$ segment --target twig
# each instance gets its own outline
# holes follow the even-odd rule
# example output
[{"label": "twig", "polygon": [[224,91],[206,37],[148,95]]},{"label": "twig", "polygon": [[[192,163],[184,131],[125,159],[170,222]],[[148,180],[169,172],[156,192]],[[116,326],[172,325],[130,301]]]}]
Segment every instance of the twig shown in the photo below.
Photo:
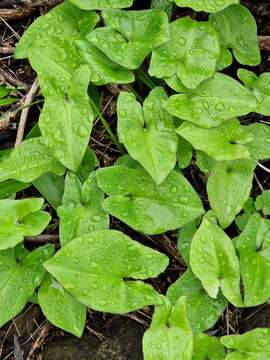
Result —
[{"label": "twig", "polygon": [[26,236],[25,241],[30,242],[38,243],[49,242],[53,242],[60,239],[58,235],[48,234],[42,234],[44,235],[40,235],[33,237],[27,237]]},{"label": "twig", "polygon": [[1,11],[0,14],[0,18],[4,24],[8,27],[17,39],[20,40],[20,36],[19,35],[6,21],[1,15]]},{"label": "twig", "polygon": [[1,47],[0,45],[0,54],[13,54],[15,50],[15,47],[9,46],[3,46]]},{"label": "twig", "polygon": [[270,51],[270,36],[258,36],[258,38],[259,44],[261,49],[266,51]]},{"label": "twig", "polygon": [[20,7],[18,8],[14,8],[10,9],[8,8],[4,9],[0,9],[0,17],[2,20],[11,21],[15,21],[29,16],[33,14],[34,12],[34,8],[26,7]]},{"label": "twig", "polygon": [[17,360],[24,360],[23,357],[24,352],[23,351],[20,346],[17,335],[15,334],[13,335],[14,339],[14,359]]},{"label": "twig", "polygon": [[266,167],[260,163],[256,164],[262,169],[267,172],[270,173],[270,169]]},{"label": "twig", "polygon": [[27,360],[34,360],[35,353],[41,346],[49,331],[51,327],[51,325],[46,321],[36,340],[33,344],[31,349],[27,357]]},{"label": "twig", "polygon": [[24,89],[28,89],[29,87],[29,85],[23,82],[18,79],[12,74],[8,71],[7,71],[2,68],[0,68],[0,74],[8,83],[17,87],[24,88]]},{"label": "twig", "polygon": [[[20,145],[23,139],[25,127],[29,111],[29,109],[31,108],[27,107],[22,110],[22,112],[20,118],[19,126],[16,139],[15,146],[16,147]],[[27,106],[32,102],[38,92],[39,86],[37,78],[32,85],[29,91],[26,96],[24,101],[24,105]]]},{"label": "twig", "polygon": [[48,6],[54,6],[62,2],[62,0],[21,0],[22,3],[30,7]]}]

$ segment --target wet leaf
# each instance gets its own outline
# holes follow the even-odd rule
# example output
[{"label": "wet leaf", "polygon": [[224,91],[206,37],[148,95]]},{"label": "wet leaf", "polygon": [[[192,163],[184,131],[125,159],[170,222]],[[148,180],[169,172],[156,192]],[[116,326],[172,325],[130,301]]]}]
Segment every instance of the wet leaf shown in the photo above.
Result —
[{"label": "wet leaf", "polygon": [[1,171],[0,176],[0,182],[11,179],[27,183],[35,180],[43,174],[50,172],[54,173],[57,175],[64,175],[65,169],[56,159],[52,157],[45,145],[42,137],[37,137],[23,142],[20,146],[9,151],[5,156],[0,159],[0,167]]},{"label": "wet leaf", "polygon": [[236,216],[243,208],[250,195],[256,162],[252,160],[247,160],[243,159],[241,160],[216,162],[209,176],[207,186],[207,191],[211,207],[215,212],[219,222],[222,228],[227,228],[232,223]]},{"label": "wet leaf", "polygon": [[92,109],[89,103],[88,92],[87,93],[90,76],[87,66],[81,66],[74,74],[72,78],[72,85],[67,94],[47,97],[40,118],[39,125],[44,141],[46,145],[57,159],[66,167],[75,172],[78,170],[85,153],[90,137],[94,117]]},{"label": "wet leaf", "polygon": [[177,248],[180,254],[183,258],[186,264],[188,265],[189,263],[189,259],[190,247],[192,239],[196,232],[200,221],[197,220],[199,219],[195,219],[182,226],[178,233]]},{"label": "wet leaf", "polygon": [[196,150],[200,150],[216,160],[223,161],[223,160],[250,159],[250,154],[249,149],[247,144],[253,139],[253,135],[247,131],[246,127],[240,125],[239,119],[230,119],[220,124],[218,127],[207,129],[202,128],[188,122],[185,122],[175,131],[193,145]]},{"label": "wet leaf", "polygon": [[244,213],[239,215],[236,217],[235,222],[237,226],[240,231],[243,231],[247,224],[252,214],[256,211],[255,206],[254,200],[250,197],[246,202],[244,205],[243,210]]},{"label": "wet leaf", "polygon": [[87,40],[97,47],[113,61],[118,64],[129,69],[138,69],[146,57],[157,47],[167,41],[169,38],[168,17],[164,11],[151,9],[153,10],[142,10],[138,11],[134,10],[127,11],[123,10],[111,10],[101,11],[106,27],[99,28],[94,30],[87,36]]},{"label": "wet leaf", "polygon": [[193,335],[189,325],[187,314],[186,297],[181,297],[173,307],[165,298],[163,306],[156,306],[151,325],[149,329],[145,333],[143,339],[143,343],[144,359],[147,360],[192,360],[193,346]]},{"label": "wet leaf", "polygon": [[72,240],[80,236],[94,231],[106,229],[109,227],[109,216],[102,210],[102,203],[104,199],[104,193],[97,187],[95,179],[95,173],[92,173],[83,184],[76,175],[70,172],[68,172],[65,179],[65,190],[62,204],[58,209],[58,215],[60,219],[60,236],[61,246],[64,246]]},{"label": "wet leaf", "polygon": [[119,139],[125,146],[129,154],[142,165],[158,185],[162,183],[175,166],[178,140],[176,134],[172,116],[163,110],[164,103],[167,99],[167,95],[160,86],[151,91],[149,95],[146,99],[142,107],[133,94],[126,92],[121,92],[118,98],[117,106],[118,122],[118,133]]},{"label": "wet leaf", "polygon": [[45,268],[59,281],[68,292],[82,303],[91,308],[98,311],[121,314],[145,307],[151,304],[158,304],[162,301],[160,295],[150,286],[141,281],[135,281],[135,279],[143,280],[149,278],[154,278],[164,271],[168,265],[168,259],[165,255],[144,246],[132,240],[127,236],[120,232],[115,230],[101,230],[84,235],[70,242],[63,248],[50,260],[44,264]]},{"label": "wet leaf", "polygon": [[47,276],[43,282],[41,287],[38,293],[38,301],[43,313],[50,322],[54,325],[78,337],[81,337],[85,326],[86,314],[87,307],[80,303],[73,297],[66,292],[59,282],[58,282],[50,276]]},{"label": "wet leaf", "polygon": [[184,137],[179,136],[178,141],[178,151],[177,153],[178,165],[180,169],[184,169],[190,165],[192,159],[193,153],[193,148],[191,144],[183,138]]},{"label": "wet leaf", "polygon": [[201,171],[206,174],[210,173],[210,172],[214,166],[215,162],[216,161],[205,153],[199,150],[197,150],[196,153],[196,164],[200,170]]},{"label": "wet leaf", "polygon": [[215,12],[219,11],[227,7],[232,4],[238,4],[240,0],[188,0],[175,0],[175,3],[180,7],[189,7],[196,11]]},{"label": "wet leaf", "polygon": [[261,61],[260,51],[257,36],[257,27],[256,22],[250,11],[242,5],[237,4],[228,7],[220,12],[210,15],[210,21],[218,32],[223,49],[228,52],[232,49],[233,54],[238,62],[244,65],[257,66]]},{"label": "wet leaf", "polygon": [[171,18],[173,10],[173,3],[169,0],[151,0],[151,8],[156,9],[164,10],[167,14],[169,19]]},{"label": "wet leaf", "polygon": [[41,283],[45,274],[45,270],[42,264],[46,260],[52,256],[55,248],[51,245],[47,245],[34,250],[22,260],[22,262],[18,265],[15,255],[14,249],[11,249],[0,251],[0,326],[2,326],[22,311],[26,304],[29,298],[34,292],[34,291]]},{"label": "wet leaf", "polygon": [[142,167],[139,162],[133,159],[130,155],[126,154],[122,155],[123,156],[118,157],[114,164],[116,166],[122,166],[127,167],[133,169],[142,169]]},{"label": "wet leaf", "polygon": [[0,199],[4,199],[9,197],[31,186],[29,185],[31,184],[23,183],[18,181],[12,180],[7,180],[7,181],[0,183]]},{"label": "wet leaf", "polygon": [[82,9],[89,10],[101,10],[113,8],[119,9],[120,8],[126,8],[130,7],[133,3],[133,0],[69,0],[71,3],[78,7]]},{"label": "wet leaf", "polygon": [[144,169],[131,169],[120,166],[113,166],[97,170],[97,180],[98,186],[110,196],[104,202],[103,206],[105,210],[138,231],[148,234],[160,234],[170,230],[178,229],[185,224],[203,214],[204,211],[200,199],[188,181],[180,174],[173,170],[163,183],[158,187]]},{"label": "wet leaf", "polygon": [[257,196],[255,203],[255,207],[257,211],[259,211],[261,210],[264,215],[270,215],[270,190],[264,190],[261,195]]},{"label": "wet leaf", "polygon": [[221,360],[225,359],[225,352],[224,347],[223,347],[218,339],[212,336],[211,337],[205,334],[196,334],[194,337],[194,349],[193,356],[192,360]]},{"label": "wet leaf", "polygon": [[206,128],[218,126],[222,121],[230,119],[234,117],[244,115],[256,110],[257,105],[257,101],[255,97],[251,92],[238,82],[232,78],[224,74],[216,73],[213,78],[206,80],[195,89],[194,90],[190,90],[185,94],[172,95],[169,99],[165,107],[167,111],[178,118],[192,122],[197,125]]},{"label": "wet leaf", "polygon": [[264,160],[265,159],[269,159],[270,157],[270,126],[259,123],[255,123],[248,126],[248,131],[253,135],[253,139],[248,145],[251,154],[254,159]]},{"label": "wet leaf", "polygon": [[218,36],[211,24],[206,22],[198,22],[187,17],[185,17],[170,23],[170,40],[163,45],[154,50],[151,60],[149,71],[149,75],[161,78],[169,78],[176,75],[187,88],[194,89],[203,81],[214,75],[216,67],[220,54],[220,46]]},{"label": "wet leaf", "polygon": [[209,296],[215,299],[218,297],[219,289],[220,289],[225,297],[235,306],[239,307],[243,306],[243,303],[240,292],[240,268],[233,244],[231,240],[221,228],[206,216],[204,216],[202,223],[192,240],[190,254],[190,264],[193,272],[197,278],[201,280],[202,284]]},{"label": "wet leaf", "polygon": [[193,333],[203,332],[207,330],[215,324],[224,310],[227,304],[227,302],[223,295],[219,294],[217,299],[210,298],[205,291],[200,281],[195,277],[190,268],[185,273],[181,275],[179,279],[169,287],[167,294],[168,299],[174,304],[175,304],[181,296],[186,296],[187,300],[187,312],[190,325]]}]

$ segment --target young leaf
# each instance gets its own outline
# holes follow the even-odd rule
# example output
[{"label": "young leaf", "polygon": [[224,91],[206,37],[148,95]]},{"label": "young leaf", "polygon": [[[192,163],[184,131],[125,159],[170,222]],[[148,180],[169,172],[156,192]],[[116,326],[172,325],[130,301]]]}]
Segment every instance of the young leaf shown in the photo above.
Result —
[{"label": "young leaf", "polygon": [[65,179],[65,192],[63,198],[63,204],[57,210],[60,220],[60,234],[61,246],[64,246],[73,239],[85,234],[90,233],[94,231],[106,229],[109,227],[109,216],[102,210],[102,203],[104,199],[104,193],[97,187],[94,173],[91,174],[86,181],[82,184],[79,179],[75,174],[68,172]]},{"label": "young leaf", "polygon": [[55,173],[57,175],[64,175],[65,169],[56,159],[52,157],[44,143],[43,137],[37,137],[23,142],[20,146],[9,151],[5,156],[0,159],[0,182],[7,180],[12,179],[27,183],[35,180],[42,175],[49,172]]},{"label": "young leaf", "polygon": [[156,306],[151,325],[149,329],[145,333],[143,339],[143,345],[144,359],[147,360],[192,360],[193,348],[193,335],[189,325],[187,313],[188,314],[185,297],[181,297],[175,305],[171,306],[165,298],[163,306]]},{"label": "young leaf", "polygon": [[118,133],[119,139],[125,146],[129,154],[142,165],[158,185],[162,183],[175,166],[178,139],[175,130],[172,116],[162,109],[168,97],[162,87],[157,87],[151,91],[144,103],[143,108],[137,101],[135,95],[127,92],[121,92],[118,98],[117,106],[118,122]]},{"label": "young leaf", "polygon": [[217,13],[210,15],[210,21],[213,25],[219,34],[221,43],[223,47],[223,51],[230,52],[230,48],[238,62],[244,65],[257,66],[261,61],[260,51],[257,36],[257,27],[256,22],[250,11],[242,5],[237,4],[229,7]]},{"label": "young leaf", "polygon": [[258,328],[245,333],[246,334],[241,335],[230,335],[221,337],[220,341],[227,348],[235,350],[226,357],[226,360],[268,360],[270,357],[270,329],[266,328]]},{"label": "young leaf", "polygon": [[257,211],[259,211],[261,210],[264,215],[270,215],[270,190],[266,190],[262,192],[262,194],[257,197],[255,203],[255,207]]},{"label": "young leaf", "polygon": [[45,104],[40,117],[39,126],[45,143],[53,154],[61,163],[74,172],[78,170],[85,153],[90,137],[94,117],[92,109],[89,103],[88,92],[87,92],[90,79],[89,71],[87,66],[82,66],[72,75],[72,84],[67,94],[63,95],[55,95],[46,98]]},{"label": "young leaf", "polygon": [[73,297],[66,292],[61,285],[61,284],[54,279],[50,276],[47,276],[43,282],[41,287],[38,293],[38,301],[43,313],[50,322],[56,326],[78,337],[81,337],[85,326],[86,314],[86,306],[80,303]]},{"label": "young leaf", "polygon": [[42,264],[46,260],[52,256],[55,248],[51,245],[45,245],[47,246],[40,247],[36,249],[24,258],[20,265],[18,264],[15,255],[15,250],[11,249],[0,251],[0,269],[1,267],[0,276],[0,326],[2,326],[22,311],[31,295],[32,295],[34,291],[41,283],[45,274],[45,270]]},{"label": "young leaf", "polygon": [[190,90],[185,94],[172,95],[169,99],[165,107],[167,111],[178,118],[192,122],[197,125],[206,128],[218,126],[222,121],[230,119],[234,117],[244,115],[256,110],[257,105],[257,101],[255,97],[251,92],[238,82],[232,78],[224,74],[216,73],[213,78],[207,80],[202,83],[194,90]]},{"label": "young leaf", "polygon": [[190,263],[192,270],[196,277],[200,279],[209,296],[216,299],[220,288],[224,296],[234,305],[239,307],[244,306],[240,292],[240,269],[239,264],[232,241],[231,240],[222,229],[206,216],[204,216],[202,223],[192,240],[190,252]]},{"label": "young leaf", "polygon": [[170,286],[167,292],[167,297],[174,305],[181,296],[186,296],[187,300],[187,312],[190,325],[193,333],[203,332],[207,330],[215,324],[227,305],[226,299],[220,294],[217,299],[213,299],[208,296],[199,280],[194,275],[189,268],[177,281]]},{"label": "young leaf", "polygon": [[63,248],[50,260],[44,264],[45,268],[59,281],[68,292],[82,303],[95,310],[112,313],[121,314],[142,308],[147,305],[158,304],[161,302],[161,296],[150,286],[141,281],[135,281],[136,278],[142,280],[155,277],[165,270],[168,265],[168,259],[165,255],[144,246],[132,240],[121,232],[113,230],[101,230],[84,235],[72,241]]},{"label": "young leaf", "polygon": [[256,123],[252,124],[247,127],[249,132],[253,135],[253,140],[249,143],[248,144],[249,150],[253,158],[261,160],[268,159],[270,158],[270,127],[267,125],[259,123]]},{"label": "young leaf", "polygon": [[172,171],[163,183],[158,187],[144,169],[132,169],[120,166],[100,169],[97,172],[97,178],[98,186],[110,196],[105,200],[103,205],[104,209],[112,215],[118,218],[136,230],[148,234],[160,234],[170,230],[178,229],[185,224],[203,214],[204,212],[200,199],[188,181],[179,173]]},{"label": "young leaf", "polygon": [[269,258],[270,244],[270,221],[262,218],[258,213],[254,213],[250,218],[243,232],[235,240],[235,246],[240,255],[240,265],[242,278],[244,289],[244,305],[247,307],[255,306],[265,303],[270,297],[270,262]]},{"label": "young leaf", "polygon": [[232,223],[236,216],[242,209],[250,194],[252,188],[252,184],[256,162],[252,160],[247,160],[243,159],[241,160],[216,162],[209,176],[207,186],[207,191],[211,207],[215,212],[219,222],[222,228],[227,228]]},{"label": "young leaf", "polygon": [[175,131],[193,145],[196,150],[200,150],[216,160],[222,161],[225,160],[233,160],[247,158],[248,160],[251,156],[247,144],[253,139],[253,135],[247,131],[246,127],[240,125],[239,119],[230,119],[220,124],[217,128],[205,129],[188,122],[185,122]]},{"label": "young leaf", "polygon": [[196,153],[196,164],[200,170],[201,171],[206,174],[210,173],[210,172],[214,166],[215,162],[216,161],[205,153],[199,150],[197,150]]},{"label": "young leaf", "polygon": [[118,64],[128,69],[138,69],[146,57],[158,46],[169,40],[168,18],[165,12],[161,10],[151,10],[142,10],[138,11],[134,10],[129,11],[121,10],[107,10],[102,12],[106,27],[95,29],[87,36],[87,40],[97,47],[113,61]]},{"label": "young leaf", "polygon": [[69,0],[71,3],[78,7],[82,9],[89,10],[101,10],[113,8],[119,9],[120,8],[126,8],[130,7],[133,3],[133,0],[82,0]]},{"label": "young leaf", "polygon": [[240,0],[189,0],[174,0],[176,4],[180,7],[189,7],[196,11],[212,12],[216,12],[221,10],[227,7],[232,4],[238,4]]},{"label": "young leaf", "polygon": [[194,339],[194,347],[193,356],[192,360],[221,360],[225,359],[225,352],[224,347],[223,347],[218,339],[212,336],[211,337],[205,334],[195,334]]},{"label": "young leaf", "polygon": [[187,88],[194,89],[203,81],[213,76],[215,72],[218,59],[220,55],[220,46],[218,36],[216,32],[210,23],[202,22],[198,22],[187,17],[185,17],[170,23],[170,40],[163,45],[154,50],[151,60],[149,71],[149,75],[161,78],[169,78],[176,75]]},{"label": "young leaf", "polygon": [[51,220],[51,216],[47,213],[39,210],[43,204],[44,200],[40,198],[16,200],[7,199],[0,201],[0,215],[1,219],[0,238],[0,250],[4,250],[10,248],[12,248],[24,240],[24,236],[35,236],[41,233],[47,226]]}]

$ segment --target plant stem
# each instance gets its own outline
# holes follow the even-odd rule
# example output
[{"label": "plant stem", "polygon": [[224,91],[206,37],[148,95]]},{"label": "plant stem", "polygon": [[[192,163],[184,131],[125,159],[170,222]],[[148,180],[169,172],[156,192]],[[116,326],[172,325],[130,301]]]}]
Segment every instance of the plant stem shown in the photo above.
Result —
[{"label": "plant stem", "polygon": [[142,104],[144,100],[142,96],[129,84],[127,86],[130,91],[130,93],[131,91]]},{"label": "plant stem", "polygon": [[140,80],[147,86],[152,90],[153,89],[157,86],[156,85],[152,79],[141,69],[139,68],[140,69],[136,70],[136,74],[139,80]]}]

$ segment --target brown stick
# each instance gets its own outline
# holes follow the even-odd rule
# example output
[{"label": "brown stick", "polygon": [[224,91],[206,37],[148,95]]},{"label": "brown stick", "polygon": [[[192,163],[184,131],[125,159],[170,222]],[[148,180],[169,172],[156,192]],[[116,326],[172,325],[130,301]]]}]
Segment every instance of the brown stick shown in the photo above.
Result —
[{"label": "brown stick", "polygon": [[261,50],[270,51],[270,36],[258,36],[258,39]]},{"label": "brown stick", "polygon": [[15,50],[15,47],[9,46],[3,46],[1,47],[0,48],[0,54],[13,54]]},{"label": "brown stick", "polygon": [[35,358],[35,354],[36,352],[42,345],[51,327],[51,325],[46,321],[36,340],[33,344],[31,349],[27,357],[27,360],[34,360]]},{"label": "brown stick", "polygon": [[59,236],[58,235],[48,234],[43,234],[33,237],[27,237],[26,236],[25,241],[30,242],[38,243],[49,242],[56,242],[54,241],[59,240]]},{"label": "brown stick", "polygon": [[0,9],[0,17],[5,20],[8,21],[15,21],[29,16],[34,13],[34,8],[26,7],[18,7],[20,8],[6,9]]},{"label": "brown stick", "polygon": [[8,83],[17,87],[22,87],[26,89],[30,88],[28,87],[30,86],[16,78],[13,74],[8,71],[7,71],[0,67],[0,76],[2,76]]}]

